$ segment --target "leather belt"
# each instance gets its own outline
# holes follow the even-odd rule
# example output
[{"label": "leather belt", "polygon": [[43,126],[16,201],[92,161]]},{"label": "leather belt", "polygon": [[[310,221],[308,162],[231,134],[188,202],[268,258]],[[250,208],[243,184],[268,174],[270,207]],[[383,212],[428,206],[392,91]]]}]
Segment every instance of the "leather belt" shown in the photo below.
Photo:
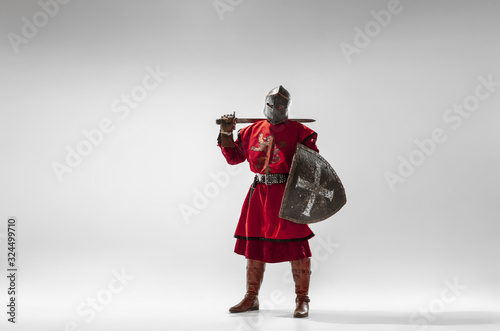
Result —
[{"label": "leather belt", "polygon": [[275,184],[286,183],[288,178],[289,173],[272,173],[270,174],[256,174],[254,180],[254,185],[259,183],[262,184],[270,185]]}]

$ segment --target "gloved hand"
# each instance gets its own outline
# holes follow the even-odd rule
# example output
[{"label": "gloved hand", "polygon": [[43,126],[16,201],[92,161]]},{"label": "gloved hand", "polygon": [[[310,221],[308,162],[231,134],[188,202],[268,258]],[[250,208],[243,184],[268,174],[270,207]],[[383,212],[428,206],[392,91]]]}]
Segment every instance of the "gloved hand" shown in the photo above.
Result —
[{"label": "gloved hand", "polygon": [[231,115],[229,114],[221,116],[220,132],[221,138],[221,146],[224,147],[234,147],[235,145],[233,138],[233,134],[232,133],[235,128],[236,124],[236,120],[235,113]]},{"label": "gloved hand", "polygon": [[221,116],[221,119],[222,123],[220,124],[221,132],[232,133],[232,132],[235,128],[236,122],[235,113],[231,114],[233,115],[229,114]]}]

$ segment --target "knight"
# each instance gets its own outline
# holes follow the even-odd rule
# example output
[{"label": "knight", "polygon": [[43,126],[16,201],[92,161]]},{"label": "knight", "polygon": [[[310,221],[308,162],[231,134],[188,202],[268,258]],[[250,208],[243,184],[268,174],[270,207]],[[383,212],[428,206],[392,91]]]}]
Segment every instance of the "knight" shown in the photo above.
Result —
[{"label": "knight", "polygon": [[317,133],[303,124],[288,118],[288,113],[292,102],[290,93],[281,85],[271,90],[266,96],[264,108],[265,118],[239,130],[235,141],[233,134],[236,123],[235,115],[225,115],[221,117],[220,132],[218,139],[218,144],[227,162],[232,165],[247,161],[255,177],[244,201],[234,235],[236,241],[234,252],[247,258],[246,277],[246,293],[240,302],[229,309],[232,314],[259,309],[258,295],[267,263],[290,262],[296,293],[294,317],[307,317],[309,313],[309,290],[311,270],[311,252],[308,240],[315,236],[307,224],[299,224],[279,217],[279,212],[296,147],[299,143],[317,152],[316,141]]}]

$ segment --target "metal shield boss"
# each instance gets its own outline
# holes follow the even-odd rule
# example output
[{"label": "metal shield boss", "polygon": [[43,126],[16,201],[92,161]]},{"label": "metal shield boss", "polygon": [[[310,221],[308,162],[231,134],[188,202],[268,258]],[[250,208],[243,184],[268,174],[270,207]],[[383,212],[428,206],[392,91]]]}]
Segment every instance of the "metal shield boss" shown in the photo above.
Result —
[{"label": "metal shield boss", "polygon": [[331,166],[321,155],[309,148],[301,144],[297,144],[296,151],[294,155],[279,214],[279,217],[300,224],[308,224],[318,222],[324,220],[333,215],[343,207],[346,202],[346,197],[344,188],[339,178],[334,170]]}]

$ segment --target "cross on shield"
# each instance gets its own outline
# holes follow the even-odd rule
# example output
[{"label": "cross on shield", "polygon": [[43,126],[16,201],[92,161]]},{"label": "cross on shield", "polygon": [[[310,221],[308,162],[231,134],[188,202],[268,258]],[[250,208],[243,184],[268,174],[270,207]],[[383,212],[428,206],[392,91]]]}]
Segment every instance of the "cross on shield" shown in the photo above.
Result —
[{"label": "cross on shield", "polygon": [[331,166],[323,157],[313,150],[301,144],[297,144],[296,151],[293,159],[280,210],[279,217],[300,224],[308,224],[318,222],[324,220],[333,215],[342,208],[346,201],[345,190],[338,176]]}]

